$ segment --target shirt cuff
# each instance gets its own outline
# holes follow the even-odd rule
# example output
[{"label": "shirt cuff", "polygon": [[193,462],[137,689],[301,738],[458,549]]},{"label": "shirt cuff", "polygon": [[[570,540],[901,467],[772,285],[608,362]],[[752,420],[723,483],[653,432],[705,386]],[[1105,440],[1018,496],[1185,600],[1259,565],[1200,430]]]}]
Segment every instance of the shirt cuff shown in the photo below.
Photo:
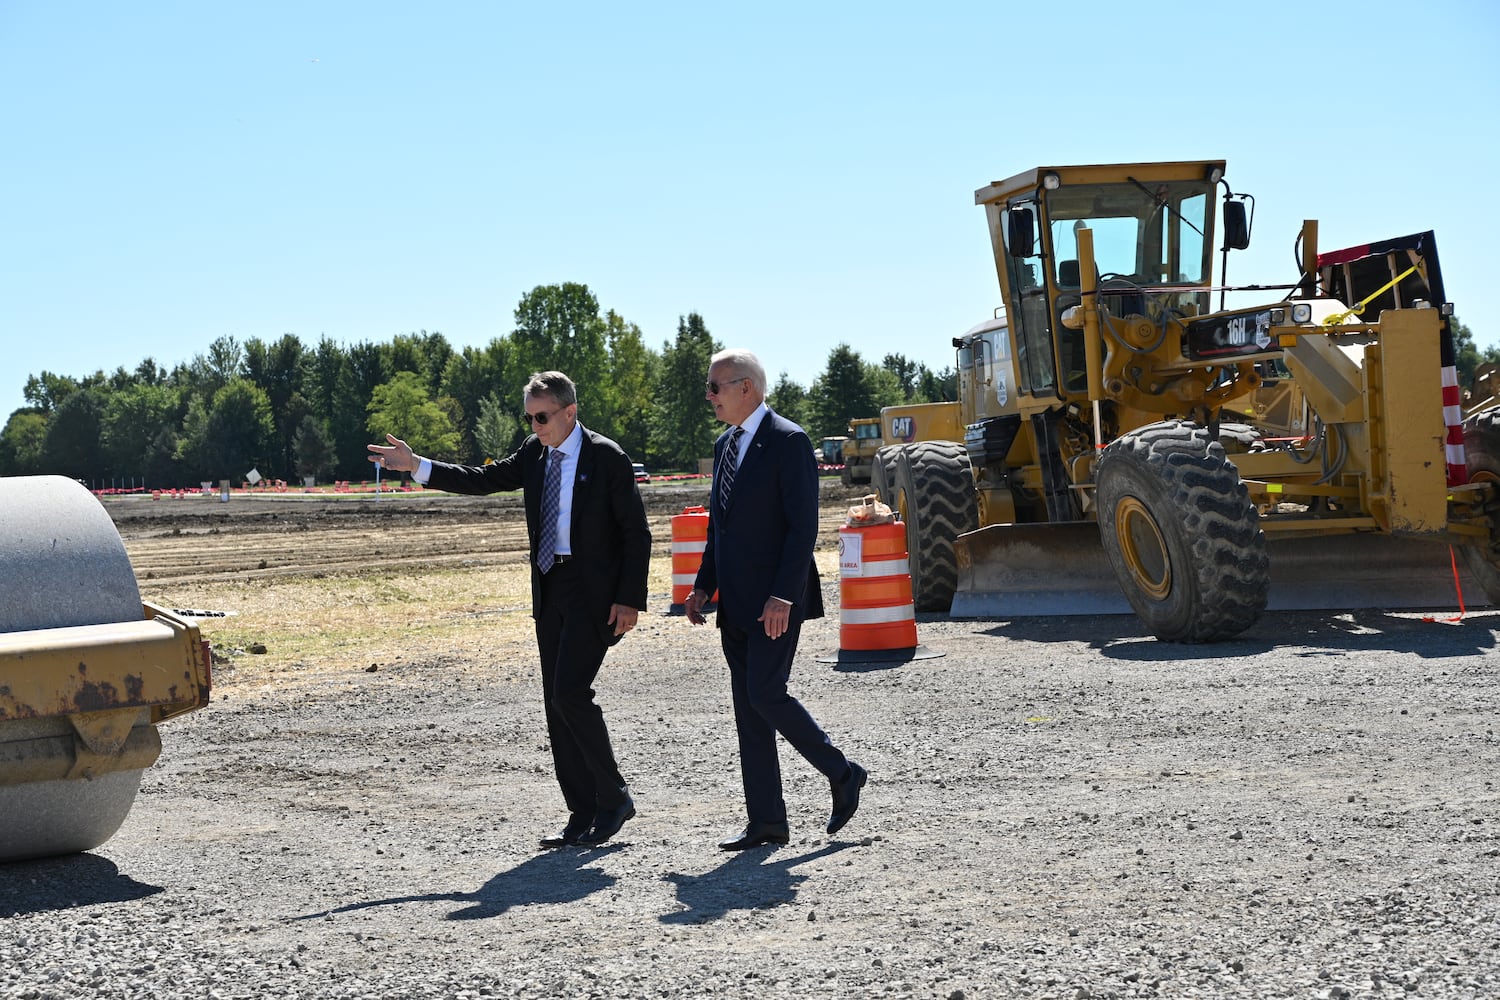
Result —
[{"label": "shirt cuff", "polygon": [[417,469],[412,474],[413,479],[420,484],[425,485],[430,478],[432,467],[431,459],[422,458]]},{"label": "shirt cuff", "polygon": [[789,600],[779,597],[775,595],[771,595],[771,599],[779,602],[789,607],[792,606],[793,602]]}]

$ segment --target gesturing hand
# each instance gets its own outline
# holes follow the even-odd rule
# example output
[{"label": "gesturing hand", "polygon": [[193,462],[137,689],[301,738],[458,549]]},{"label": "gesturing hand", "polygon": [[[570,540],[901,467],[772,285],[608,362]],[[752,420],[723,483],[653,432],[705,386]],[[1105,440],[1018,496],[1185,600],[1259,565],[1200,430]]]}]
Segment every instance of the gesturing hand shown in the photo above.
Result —
[{"label": "gesturing hand", "polygon": [[421,462],[406,442],[387,433],[386,438],[390,446],[373,444],[366,446],[371,455],[369,460],[390,472],[415,472]]}]

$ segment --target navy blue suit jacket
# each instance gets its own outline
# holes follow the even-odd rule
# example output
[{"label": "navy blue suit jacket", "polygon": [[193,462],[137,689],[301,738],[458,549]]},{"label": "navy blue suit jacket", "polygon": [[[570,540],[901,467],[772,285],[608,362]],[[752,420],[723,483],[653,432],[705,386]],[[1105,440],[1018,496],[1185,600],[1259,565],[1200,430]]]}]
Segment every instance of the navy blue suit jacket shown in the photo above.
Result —
[{"label": "navy blue suit jacket", "polygon": [[708,594],[719,593],[718,614],[746,631],[754,629],[768,599],[773,596],[791,601],[794,620],[821,618],[824,610],[819,579],[813,557],[819,522],[817,465],[810,440],[801,427],[771,411],[763,419],[752,440],[740,440],[743,454],[727,506],[720,502],[720,471],[732,426],[715,442],[713,491],[710,499],[708,537],[694,588]]}]

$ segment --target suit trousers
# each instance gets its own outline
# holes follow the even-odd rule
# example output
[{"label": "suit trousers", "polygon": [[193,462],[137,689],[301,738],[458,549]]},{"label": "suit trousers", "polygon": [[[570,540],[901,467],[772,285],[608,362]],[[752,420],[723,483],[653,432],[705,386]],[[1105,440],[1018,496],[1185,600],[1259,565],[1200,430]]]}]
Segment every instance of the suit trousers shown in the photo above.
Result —
[{"label": "suit trousers", "polygon": [[593,620],[596,614],[575,599],[580,587],[578,562],[572,560],[556,564],[541,578],[542,598],[536,625],[548,732],[557,779],[570,813],[589,815],[622,805],[629,792],[616,762],[602,711],[595,701],[593,685],[609,645],[601,633],[602,623]]},{"label": "suit trousers", "polygon": [[752,822],[778,823],[787,821],[776,740],[778,733],[821,773],[833,781],[843,778],[849,763],[802,704],[788,692],[787,685],[802,623],[795,616],[783,636],[772,641],[758,623],[748,632],[727,621],[720,612],[721,643],[729,668],[748,819]]}]

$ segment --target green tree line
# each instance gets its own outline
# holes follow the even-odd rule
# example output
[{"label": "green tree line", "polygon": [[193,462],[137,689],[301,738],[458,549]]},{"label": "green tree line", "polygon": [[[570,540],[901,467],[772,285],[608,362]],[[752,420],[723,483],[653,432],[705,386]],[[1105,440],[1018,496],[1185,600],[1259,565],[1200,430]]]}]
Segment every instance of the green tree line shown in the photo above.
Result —
[{"label": "green tree line", "polygon": [[[675,335],[656,350],[648,345],[640,328],[612,310],[601,311],[597,297],[582,283],[539,286],[523,296],[514,313],[514,329],[483,347],[454,348],[440,332],[397,335],[387,343],[361,342],[346,346],[325,337],[311,345],[288,333],[273,341],[219,337],[201,354],[168,370],[149,357],[135,367],[77,377],[46,372],[28,376],[23,393],[28,405],[12,413],[0,434],[0,475],[60,474],[92,484],[126,481],[167,488],[223,479],[239,482],[252,467],[269,479],[364,480],[373,475],[364,445],[392,432],[429,457],[473,463],[509,453],[530,432],[520,417],[523,384],[534,371],[565,371],[578,385],[580,419],[653,469],[695,470],[719,430],[702,393],[711,354],[723,348],[696,312],[680,318]],[[825,371],[806,388],[781,373],[767,389],[771,406],[805,426],[814,438],[843,435],[851,418],[877,414],[882,405],[955,399],[956,379],[950,367],[939,374],[898,354],[867,362],[845,343],[829,352]],[[763,358],[774,372],[777,358]]]}]

